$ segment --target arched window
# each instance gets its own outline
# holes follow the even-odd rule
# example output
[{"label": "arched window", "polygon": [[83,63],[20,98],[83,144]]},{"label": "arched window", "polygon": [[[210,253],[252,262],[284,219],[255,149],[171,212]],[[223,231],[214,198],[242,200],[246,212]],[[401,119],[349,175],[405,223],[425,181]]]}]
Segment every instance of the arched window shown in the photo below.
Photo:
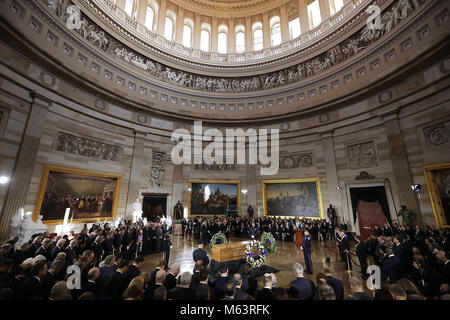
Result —
[{"label": "arched window", "polygon": [[297,17],[296,18],[290,21],[289,22],[289,29],[290,39],[294,39],[300,36],[301,34],[300,19],[301,18]]},{"label": "arched window", "polygon": [[126,0],[125,5],[125,6],[124,10],[127,15],[131,17],[133,13],[132,11],[133,11],[134,0]]},{"label": "arched window", "polygon": [[150,6],[147,6],[146,10],[145,23],[144,23],[146,28],[151,31],[153,31],[154,27],[155,13],[154,9]]},{"label": "arched window", "polygon": [[226,26],[222,25],[218,27],[218,52],[221,53],[227,53],[227,49],[228,35],[227,36],[228,29]]},{"label": "arched window", "polygon": [[253,25],[253,49],[254,51],[258,51],[263,49],[263,36],[262,23],[260,22],[255,22]]},{"label": "arched window", "polygon": [[319,2],[318,0],[315,0],[307,6],[308,16],[310,30],[318,26],[321,22],[321,15],[320,11]]},{"label": "arched window", "polygon": [[276,46],[280,44],[281,44],[282,40],[281,33],[281,27],[280,18],[277,16],[275,16],[270,19],[271,40],[271,46]]},{"label": "arched window", "polygon": [[239,53],[243,53],[245,50],[245,28],[243,25],[239,25],[235,27],[236,39],[236,52]]},{"label": "arched window", "polygon": [[333,15],[340,11],[342,8],[344,4],[343,5],[343,0],[329,0],[330,12],[331,15]]},{"label": "arched window", "polygon": [[201,25],[200,42],[200,49],[203,51],[210,51],[210,34],[211,28],[209,24],[205,23]]},{"label": "arched window", "polygon": [[166,39],[171,41],[173,38],[173,28],[174,24],[173,20],[169,17],[166,17],[165,21],[164,36]]},{"label": "arched window", "polygon": [[191,19],[187,18],[184,20],[183,31],[183,45],[186,47],[191,47],[192,45],[192,38],[193,22]]}]

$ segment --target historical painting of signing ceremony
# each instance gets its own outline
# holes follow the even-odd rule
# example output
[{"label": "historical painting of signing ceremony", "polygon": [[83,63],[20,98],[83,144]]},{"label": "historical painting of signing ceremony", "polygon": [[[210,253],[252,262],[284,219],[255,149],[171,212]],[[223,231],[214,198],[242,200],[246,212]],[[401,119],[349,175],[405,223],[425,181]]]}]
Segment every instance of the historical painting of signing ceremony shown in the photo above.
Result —
[{"label": "historical painting of signing ceremony", "polygon": [[196,183],[192,183],[192,190],[190,214],[193,215],[226,215],[228,207],[238,205],[238,184],[220,183],[206,183],[198,182]]},{"label": "historical painting of signing ceremony", "polygon": [[276,216],[291,216],[320,217],[319,200],[319,194],[317,184],[319,182],[314,179],[311,181],[306,180],[302,181],[297,181],[299,180],[280,182],[271,182],[269,181],[263,182],[266,196],[267,215]]},{"label": "historical painting of signing ceremony", "polygon": [[112,217],[117,185],[117,178],[106,177],[91,175],[83,175],[75,173],[65,172],[61,172],[49,170],[42,202],[40,213],[43,216],[42,221],[63,220],[67,208],[71,208],[70,217],[74,219],[99,218]]}]

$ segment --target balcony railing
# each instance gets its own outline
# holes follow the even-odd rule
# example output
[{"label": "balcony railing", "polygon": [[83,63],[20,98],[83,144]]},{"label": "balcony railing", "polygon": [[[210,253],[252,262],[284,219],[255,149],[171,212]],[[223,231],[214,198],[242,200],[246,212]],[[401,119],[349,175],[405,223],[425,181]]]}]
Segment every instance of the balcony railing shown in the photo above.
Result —
[{"label": "balcony railing", "polygon": [[185,47],[181,44],[168,40],[162,36],[146,28],[146,27],[127,15],[124,10],[120,8],[111,0],[82,0],[87,3],[93,2],[103,10],[118,19],[118,21],[123,21],[126,26],[133,29],[137,33],[143,34],[150,45],[157,47],[162,47],[167,51],[175,55],[180,55],[211,62],[240,62],[253,61],[270,57],[275,56],[294,49],[311,41],[318,37],[331,27],[338,25],[358,7],[367,3],[372,0],[353,0],[348,3],[338,12],[315,28],[305,33],[303,33],[298,37],[275,47],[266,48],[260,51],[254,51],[242,53],[231,53],[225,54],[213,52],[205,52],[198,49]]}]

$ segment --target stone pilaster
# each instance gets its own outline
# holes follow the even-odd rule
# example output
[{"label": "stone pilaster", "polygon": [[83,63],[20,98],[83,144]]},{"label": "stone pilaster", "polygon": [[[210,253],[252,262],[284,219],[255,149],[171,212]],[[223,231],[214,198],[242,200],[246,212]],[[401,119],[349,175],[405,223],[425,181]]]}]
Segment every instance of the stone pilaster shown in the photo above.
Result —
[{"label": "stone pilaster", "polygon": [[271,44],[270,29],[270,25],[269,16],[268,12],[264,12],[266,13],[263,13],[263,20],[262,24],[263,32],[263,48],[265,49],[270,48]]},{"label": "stone pilaster", "polygon": [[234,18],[229,18],[228,21],[228,36],[227,41],[228,39],[227,49],[227,53],[235,53],[236,51],[236,42],[235,23]]},{"label": "stone pilaster", "polygon": [[160,2],[160,6],[158,10],[157,21],[156,27],[156,31],[159,35],[164,36],[165,23],[166,13],[166,0],[161,0]]},{"label": "stone pilaster", "polygon": [[401,206],[406,204],[407,208],[417,213],[416,223],[423,224],[423,217],[419,207],[415,192],[411,189],[411,185],[413,185],[412,177],[405,146],[400,128],[397,111],[392,111],[379,115],[384,123],[391,160],[398,197]]},{"label": "stone pilaster", "polygon": [[217,52],[218,50],[218,21],[216,17],[213,17],[212,19],[210,43],[210,48],[211,52]]},{"label": "stone pilaster", "polygon": [[289,23],[287,13],[287,8],[286,4],[284,4],[280,6],[280,22],[282,39],[282,43],[286,42],[290,40],[289,29]]},{"label": "stone pilaster", "polygon": [[298,0],[299,8],[299,12],[300,23],[301,33],[302,35],[307,33],[310,29],[309,28],[309,22],[307,8],[305,2],[305,0]]},{"label": "stone pilaster", "polygon": [[251,18],[250,16],[246,16],[245,19],[245,52],[249,52],[253,51],[253,45],[252,47],[253,39],[253,34],[252,29]]},{"label": "stone pilaster", "polygon": [[9,225],[12,217],[17,213],[19,209],[24,207],[33,171],[35,165],[41,137],[46,117],[51,101],[33,92],[32,95],[33,101],[31,105],[22,140],[17,156],[14,170],[11,179],[11,183],[9,189],[0,218],[0,238],[5,240],[8,236],[9,230]]},{"label": "stone pilaster", "polygon": [[201,16],[199,13],[195,13],[195,19],[193,31],[193,38],[194,36],[193,43],[193,48],[197,49],[198,51],[200,48],[200,41],[201,23]]},{"label": "stone pilaster", "polygon": [[329,203],[322,203],[322,207],[324,216],[326,219],[326,211],[330,203],[336,208],[336,212],[339,217],[340,224],[344,219],[348,224],[349,220],[345,213],[343,212],[342,199],[340,194],[341,190],[337,190],[339,183],[336,166],[336,163],[332,131],[324,133],[321,135],[324,153],[324,161],[326,176],[326,180],[328,197]]},{"label": "stone pilaster", "polygon": [[179,5],[178,10],[176,25],[176,31],[175,38],[177,43],[182,44],[183,42],[183,36],[184,18],[184,8],[180,6]]},{"label": "stone pilaster", "polygon": [[131,218],[133,214],[133,204],[140,196],[139,192],[140,188],[141,178],[141,172],[143,165],[143,160],[144,142],[146,134],[147,133],[135,131],[135,135],[131,167],[129,179],[127,196],[125,217]]},{"label": "stone pilaster", "polygon": [[328,0],[319,0],[319,4],[321,16],[322,25],[325,30],[329,28],[330,26],[330,22],[328,21],[331,15],[330,8]]}]

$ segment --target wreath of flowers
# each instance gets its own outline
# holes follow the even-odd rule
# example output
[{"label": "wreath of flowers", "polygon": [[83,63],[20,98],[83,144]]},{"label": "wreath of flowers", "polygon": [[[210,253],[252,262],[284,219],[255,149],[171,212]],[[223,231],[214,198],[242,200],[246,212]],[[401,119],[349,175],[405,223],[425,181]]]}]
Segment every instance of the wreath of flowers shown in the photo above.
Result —
[{"label": "wreath of flowers", "polygon": [[263,245],[265,249],[268,253],[273,254],[276,252],[277,246],[276,241],[272,235],[272,234],[265,232],[263,232],[263,233],[260,240]]},{"label": "wreath of flowers", "polygon": [[227,244],[228,242],[226,235],[220,232],[218,233],[216,233],[212,238],[210,244],[210,248],[211,248],[216,244]]},{"label": "wreath of flowers", "polygon": [[[246,246],[246,261],[254,268],[258,268],[264,265],[267,259],[266,255],[267,251],[264,246],[262,242],[257,240],[251,240]],[[255,247],[258,252],[254,252]]]}]

